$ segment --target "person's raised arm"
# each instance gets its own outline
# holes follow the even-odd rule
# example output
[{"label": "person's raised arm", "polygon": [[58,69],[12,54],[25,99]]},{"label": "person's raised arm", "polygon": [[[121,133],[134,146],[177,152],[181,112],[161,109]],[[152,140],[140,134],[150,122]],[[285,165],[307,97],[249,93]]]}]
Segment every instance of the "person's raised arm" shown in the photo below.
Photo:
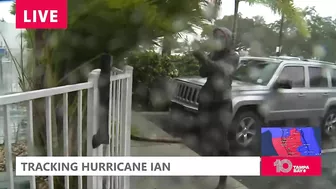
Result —
[{"label": "person's raised arm", "polygon": [[193,54],[198,61],[202,63],[203,71],[204,74],[209,73],[216,71],[220,71],[226,75],[231,75],[233,71],[237,68],[239,60],[239,56],[235,54],[232,54],[228,57],[222,60],[216,61],[211,60],[210,58],[206,56],[202,53],[198,51],[195,51]]},{"label": "person's raised arm", "polygon": [[199,68],[199,73],[201,77],[208,77],[210,75],[210,71],[206,65],[201,65],[200,70]]},{"label": "person's raised arm", "polygon": [[201,65],[199,71],[201,77],[209,77],[207,76],[211,75],[212,71],[208,65],[206,63],[207,61],[211,61],[208,57],[201,52],[199,51],[194,51],[193,54],[194,57],[198,60]]}]

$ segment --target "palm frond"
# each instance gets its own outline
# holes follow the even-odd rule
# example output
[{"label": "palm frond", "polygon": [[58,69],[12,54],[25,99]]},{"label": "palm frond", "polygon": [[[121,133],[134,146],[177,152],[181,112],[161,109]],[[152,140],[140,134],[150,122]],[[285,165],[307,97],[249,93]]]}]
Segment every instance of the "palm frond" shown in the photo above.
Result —
[{"label": "palm frond", "polygon": [[283,14],[287,20],[293,23],[298,29],[298,30],[303,36],[308,37],[310,36],[307,23],[304,19],[302,12],[299,8],[295,7],[294,2],[293,0],[244,0],[251,5],[256,4],[260,4],[270,8],[274,13]]}]

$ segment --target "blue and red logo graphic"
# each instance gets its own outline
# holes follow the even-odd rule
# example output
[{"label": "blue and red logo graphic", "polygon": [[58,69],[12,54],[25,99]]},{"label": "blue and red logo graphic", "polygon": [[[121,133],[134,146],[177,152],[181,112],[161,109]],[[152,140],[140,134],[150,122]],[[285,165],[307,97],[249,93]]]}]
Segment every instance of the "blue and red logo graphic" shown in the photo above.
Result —
[{"label": "blue and red logo graphic", "polygon": [[309,127],[272,127],[270,128],[262,128],[262,143],[261,172],[262,176],[321,176],[322,172],[321,147],[321,132],[319,128]]}]

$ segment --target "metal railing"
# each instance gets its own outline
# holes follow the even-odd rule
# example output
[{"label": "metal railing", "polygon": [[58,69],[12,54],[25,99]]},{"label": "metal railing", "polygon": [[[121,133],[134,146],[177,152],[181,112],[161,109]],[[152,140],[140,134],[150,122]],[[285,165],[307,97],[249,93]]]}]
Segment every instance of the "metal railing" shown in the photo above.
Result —
[{"label": "metal railing", "polygon": [[[122,71],[114,67],[110,78],[109,121],[108,125],[109,129],[110,144],[101,146],[95,149],[92,148],[92,137],[97,132],[99,124],[99,97],[98,80],[100,73],[99,69],[92,71],[89,75],[88,82],[77,84],[13,94],[0,96],[0,106],[3,110],[4,128],[4,143],[6,163],[6,171],[8,176],[8,189],[14,189],[14,177],[11,136],[13,136],[10,122],[11,118],[9,107],[13,104],[18,103],[27,103],[27,131],[26,142],[29,156],[37,155],[35,150],[34,141],[34,117],[35,100],[40,99],[44,99],[44,108],[45,128],[47,156],[54,156],[53,150],[57,145],[53,139],[54,129],[54,112],[55,110],[53,98],[57,95],[62,95],[63,113],[63,125],[62,129],[63,145],[63,153],[58,155],[68,156],[72,154],[69,149],[69,144],[73,141],[69,140],[69,93],[76,93],[77,118],[76,129],[77,134],[76,139],[77,156],[82,156],[82,154],[88,156],[130,156],[131,114],[132,82],[133,68],[127,65]],[[85,184],[79,175],[77,188],[98,189],[106,188],[121,189],[129,189],[129,177],[122,176],[102,177],[87,177]],[[48,183],[49,189],[54,189],[54,180],[53,176],[48,176]],[[33,175],[30,180],[30,189],[36,189],[36,179]],[[69,176],[64,176],[64,188],[69,189]],[[83,120],[86,111],[86,136],[85,136]],[[82,143],[86,141],[86,154],[83,154]],[[86,108],[83,108],[83,100],[85,96],[87,99]]]}]

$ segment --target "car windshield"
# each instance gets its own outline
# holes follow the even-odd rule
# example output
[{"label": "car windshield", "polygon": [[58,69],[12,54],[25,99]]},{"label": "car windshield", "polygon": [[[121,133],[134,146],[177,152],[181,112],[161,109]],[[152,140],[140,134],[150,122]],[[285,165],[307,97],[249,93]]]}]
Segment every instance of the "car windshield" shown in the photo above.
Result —
[{"label": "car windshield", "polygon": [[267,85],[269,81],[272,77],[277,68],[278,68],[279,64],[277,63],[268,62],[255,60],[251,60],[246,62],[245,62],[239,66],[237,70],[235,71],[233,75],[233,79],[245,82],[247,82],[262,85]]}]

